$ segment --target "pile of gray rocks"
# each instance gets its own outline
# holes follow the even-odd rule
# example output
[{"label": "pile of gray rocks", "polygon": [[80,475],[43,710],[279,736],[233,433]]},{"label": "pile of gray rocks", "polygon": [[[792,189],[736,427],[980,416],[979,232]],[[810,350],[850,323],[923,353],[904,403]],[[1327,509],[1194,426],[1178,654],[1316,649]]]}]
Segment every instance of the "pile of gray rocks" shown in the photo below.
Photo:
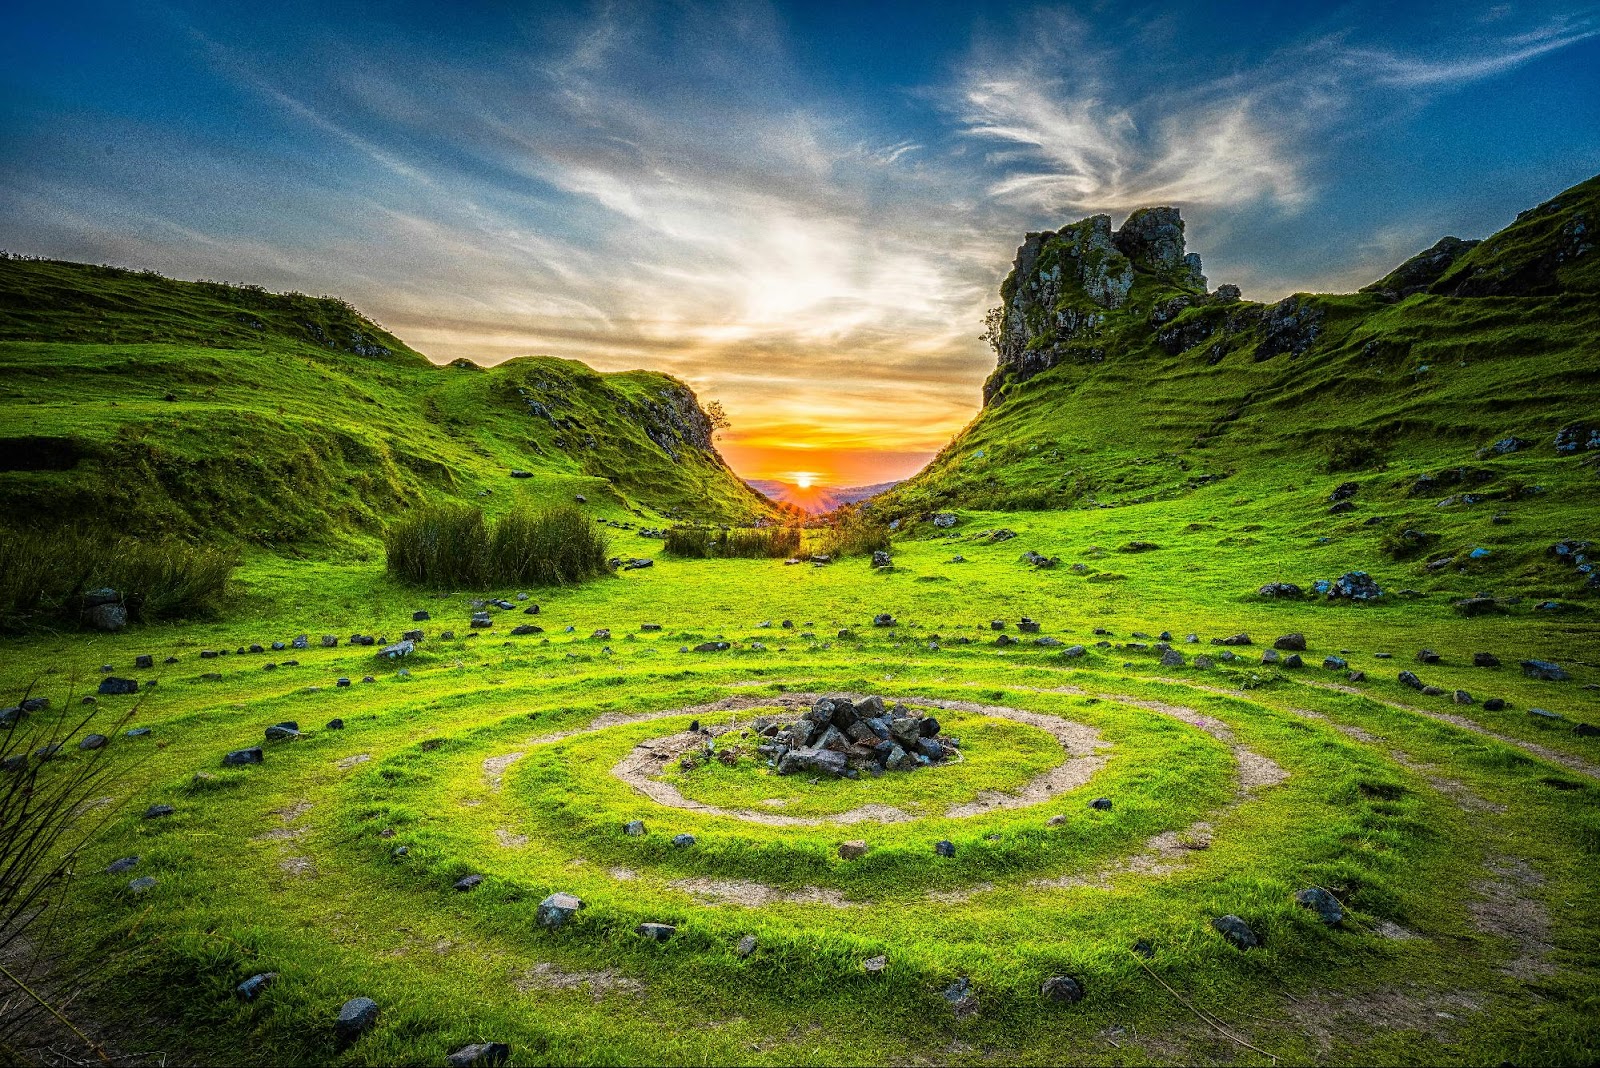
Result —
[{"label": "pile of gray rocks", "polygon": [[797,723],[761,717],[752,726],[763,740],[757,750],[780,775],[804,773],[855,778],[862,772],[875,776],[887,771],[906,771],[941,763],[957,755],[959,741],[941,734],[939,720],[899,704],[889,708],[880,697],[871,696],[855,700],[842,696],[820,697]]}]

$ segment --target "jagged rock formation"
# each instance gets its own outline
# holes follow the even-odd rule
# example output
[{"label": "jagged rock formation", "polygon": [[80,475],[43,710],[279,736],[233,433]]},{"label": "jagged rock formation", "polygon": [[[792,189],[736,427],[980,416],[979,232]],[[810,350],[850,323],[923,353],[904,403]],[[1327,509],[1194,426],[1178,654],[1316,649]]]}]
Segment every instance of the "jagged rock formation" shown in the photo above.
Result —
[{"label": "jagged rock formation", "polygon": [[1088,344],[1108,326],[1108,314],[1125,308],[1141,280],[1146,289],[1183,296],[1203,295],[1206,283],[1199,255],[1185,252],[1183,221],[1177,208],[1159,207],[1137,210],[1114,232],[1109,215],[1096,215],[1051,232],[1028,233],[1002,289],[1002,316],[992,335],[1001,364],[984,389],[987,402],[1011,382],[1024,381],[1060,362],[1074,351],[1088,360],[1104,355]]},{"label": "jagged rock formation", "polygon": [[1425,291],[1436,282],[1466,253],[1482,242],[1476,240],[1466,241],[1448,235],[1428,249],[1410,258],[1385,277],[1362,288],[1359,292],[1376,294],[1386,300],[1397,301],[1416,293]]}]

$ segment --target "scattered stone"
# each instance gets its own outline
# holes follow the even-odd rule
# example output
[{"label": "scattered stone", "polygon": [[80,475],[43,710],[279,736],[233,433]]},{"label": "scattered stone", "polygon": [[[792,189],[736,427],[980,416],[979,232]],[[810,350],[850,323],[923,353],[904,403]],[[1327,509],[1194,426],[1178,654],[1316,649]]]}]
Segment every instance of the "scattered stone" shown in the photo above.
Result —
[{"label": "scattered stone", "polygon": [[143,876],[131,880],[127,885],[128,891],[136,895],[143,894],[156,886],[158,881],[155,877],[149,876]]},{"label": "scattered stone", "polygon": [[1233,915],[1226,915],[1211,920],[1211,925],[1231,944],[1242,951],[1258,947],[1261,943],[1257,934],[1240,917]]},{"label": "scattered stone", "polygon": [[645,825],[642,820],[636,819],[625,824],[624,829],[624,833],[629,836],[636,837],[641,837],[647,834]]},{"label": "scattered stone", "polygon": [[148,819],[160,818],[172,815],[175,811],[173,806],[165,804],[154,804],[149,806],[143,815],[143,818]]},{"label": "scattered stone", "polygon": [[1275,582],[1261,586],[1257,592],[1259,596],[1277,598],[1299,599],[1304,595],[1301,587],[1293,583]]},{"label": "scattered stone", "polygon": [[1304,667],[1304,662],[1301,656],[1297,653],[1291,653],[1282,660],[1282,667],[1289,669],[1298,669]]},{"label": "scattered stone", "polygon": [[[1570,679],[1570,674],[1556,663],[1537,659],[1528,659],[1519,662],[1524,675],[1528,678],[1545,681],[1564,681]],[[102,684],[102,692],[106,692]]]},{"label": "scattered stone", "polygon": [[128,612],[122,604],[109,603],[96,605],[88,609],[88,621],[95,629],[107,632],[118,632],[128,624]]},{"label": "scattered stone", "polygon": [[1419,691],[1424,689],[1424,685],[1416,674],[1408,670],[1400,671],[1397,678],[1400,683],[1408,687]]},{"label": "scattered stone", "polygon": [[878,975],[886,970],[888,962],[887,956],[882,955],[867,958],[863,962],[863,970],[870,975]]},{"label": "scattered stone", "polygon": [[1527,712],[1531,715],[1546,719],[1555,720],[1563,720],[1566,718],[1563,714],[1542,708],[1534,707],[1530,707]]},{"label": "scattered stone", "polygon": [[479,874],[471,874],[461,878],[454,883],[452,888],[457,891],[463,892],[472,890],[482,883],[485,878]]},{"label": "scattered stone", "polygon": [[979,1008],[978,998],[972,991],[969,978],[960,977],[943,991],[943,997],[950,1005],[954,1014],[959,1019],[975,1015]]},{"label": "scattered stone", "polygon": [[118,859],[110,864],[105,870],[107,874],[120,874],[132,869],[139,863],[140,857],[136,855]]},{"label": "scattered stone", "polygon": [[654,922],[640,923],[635,929],[637,933],[654,942],[661,943],[668,941],[676,932],[676,926],[669,924]]},{"label": "scattered stone", "polygon": [[708,641],[695,646],[693,651],[703,653],[724,651],[730,648],[730,643],[723,641]]},{"label": "scattered stone", "polygon": [[79,743],[78,749],[87,751],[97,750],[103,747],[108,743],[109,739],[104,735],[96,733],[91,733],[83,738]]},{"label": "scattered stone", "polygon": [[1305,651],[1307,647],[1306,639],[1302,633],[1292,633],[1279,637],[1274,643],[1274,648],[1283,651]]},{"label": "scattered stone", "polygon": [[366,997],[357,997],[349,1000],[342,1006],[335,1022],[335,1033],[340,1042],[347,1044],[353,1042],[375,1025],[379,1015],[378,1005],[371,999]]},{"label": "scattered stone", "polygon": [[1323,662],[1323,668],[1330,670],[1348,670],[1348,663],[1344,658],[1334,655],[1328,655]]},{"label": "scattered stone", "polygon": [[852,860],[859,859],[867,854],[870,846],[863,840],[852,840],[841,844],[838,848],[838,854],[842,860]]},{"label": "scattered stone", "polygon": [[887,568],[892,567],[892,557],[887,551],[877,550],[872,553],[871,567],[875,569]]},{"label": "scattered stone", "polygon": [[[342,718],[335,718],[327,722],[326,729],[331,730],[342,730],[346,727]],[[348,680],[344,681],[348,684]]]},{"label": "scattered stone", "polygon": [[750,957],[755,951],[758,945],[757,939],[753,936],[747,935],[740,939],[735,949],[736,955],[742,959]]},{"label": "scattered stone", "polygon": [[536,911],[536,921],[539,926],[548,929],[557,929],[563,925],[585,906],[585,902],[573,895],[559,892],[550,895],[541,902]]},{"label": "scattered stone", "polygon": [[672,839],[672,846],[679,848],[686,848],[692,846],[696,843],[696,839],[694,835],[685,833],[676,834]]},{"label": "scattered stone", "polygon": [[507,1063],[510,1056],[510,1047],[507,1043],[491,1042],[489,1043],[475,1043],[464,1046],[448,1055],[446,1061],[449,1068],[493,1068]]},{"label": "scattered stone", "polygon": [[943,857],[952,857],[956,854],[954,844],[948,840],[942,840],[934,844],[934,850],[937,855]]},{"label": "scattered stone", "polygon": [[1113,803],[1111,799],[1107,797],[1099,797],[1089,802],[1089,808],[1101,811],[1108,811],[1112,809]]},{"label": "scattered stone", "polygon": [[1254,643],[1246,633],[1240,633],[1228,637],[1211,639],[1211,644],[1221,646],[1250,646]]},{"label": "scattered stone", "polygon": [[1322,922],[1329,925],[1337,925],[1343,920],[1342,904],[1330,893],[1321,887],[1311,887],[1295,892],[1294,900],[1300,905],[1314,911]]},{"label": "scattered stone", "polygon": [[98,694],[103,695],[128,695],[137,694],[140,685],[134,680],[112,676],[102,680],[98,687]]},{"label": "scattered stone", "polygon": [[1416,655],[1416,659],[1418,663],[1427,664],[1438,664],[1442,662],[1441,655],[1430,649],[1422,649]]},{"label": "scattered stone", "polygon": [[298,739],[301,735],[296,721],[286,721],[266,728],[265,733],[265,738],[270,741]]},{"label": "scattered stone", "polygon": [[274,972],[254,974],[238,984],[235,989],[236,995],[243,1000],[249,1001],[254,1000],[267,990],[277,977],[278,973]]},{"label": "scattered stone", "polygon": [[1483,702],[1483,707],[1486,711],[1495,712],[1503,711],[1507,706],[1503,698],[1488,698]]},{"label": "scattered stone", "polygon": [[1084,999],[1084,989],[1079,981],[1069,976],[1062,975],[1048,978],[1042,984],[1040,990],[1041,996],[1047,1001],[1057,1004],[1077,1004]]},{"label": "scattered stone", "polygon": [[253,747],[229,752],[222,759],[223,766],[241,766],[264,763],[264,754],[261,747]]}]

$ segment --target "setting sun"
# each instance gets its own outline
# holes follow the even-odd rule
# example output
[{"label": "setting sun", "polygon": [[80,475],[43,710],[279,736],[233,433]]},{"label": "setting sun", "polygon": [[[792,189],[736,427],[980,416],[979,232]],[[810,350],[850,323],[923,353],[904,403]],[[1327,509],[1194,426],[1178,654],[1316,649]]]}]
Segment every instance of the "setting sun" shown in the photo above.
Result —
[{"label": "setting sun", "polygon": [[803,489],[809,489],[817,476],[811,472],[797,472],[793,475],[793,479],[796,485]]}]

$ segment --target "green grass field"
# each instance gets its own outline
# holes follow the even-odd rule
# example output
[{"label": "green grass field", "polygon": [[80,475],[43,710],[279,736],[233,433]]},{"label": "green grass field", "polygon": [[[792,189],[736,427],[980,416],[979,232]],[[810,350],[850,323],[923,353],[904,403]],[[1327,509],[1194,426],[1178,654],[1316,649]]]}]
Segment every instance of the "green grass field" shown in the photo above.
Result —
[{"label": "green grass field", "polygon": [[[1107,352],[1011,383],[925,473],[880,500],[845,540],[870,549],[896,519],[888,568],[857,551],[826,564],[667,555],[651,527],[771,514],[717,458],[693,395],[663,375],[598,375],[560,360],[437,369],[340,303],[34,261],[1,261],[0,406],[8,459],[0,484],[11,529],[168,538],[237,552],[242,564],[206,612],[99,634],[63,616],[14,620],[0,643],[0,697],[52,701],[11,728],[12,752],[46,746],[57,714],[90,718],[38,771],[42,783],[99,759],[115,775],[79,812],[107,818],[29,943],[54,955],[43,988],[116,1064],[437,1064],[470,1042],[506,1042],[512,1064],[1589,1064],[1600,1060],[1600,619],[1582,542],[1600,542],[1600,453],[1584,447],[1600,378],[1590,260],[1544,273],[1537,244],[1566,234],[1543,208],[1415,294],[1318,298],[1327,330],[1298,358],[1171,351],[1152,342],[1141,296]],[[491,515],[580,496],[616,555],[655,563],[562,588],[420,589],[386,574],[382,528],[422,504],[477,503]],[[756,717],[792,719],[830,693],[905,702],[962,739],[959,761],[841,781],[777,775],[754,753]],[[72,1032],[36,1023],[17,1042],[26,1058],[84,1063],[95,1056]],[[1359,570],[1385,591],[1368,604],[1310,592]],[[377,1002],[377,1022],[353,1040],[335,1030],[341,1005],[360,996]],[[540,924],[540,902],[560,892],[585,904],[557,929]],[[351,635],[389,641],[422,630],[413,652],[393,661]],[[1331,925],[1294,897],[1318,887],[1341,903]],[[1241,950],[1212,923],[1231,915],[1260,943]],[[136,695],[97,694],[107,673],[139,683]],[[256,745],[261,763],[225,768],[223,755]],[[1566,678],[1540,679],[1522,660],[1555,662]],[[738,760],[680,761],[708,743]],[[236,987],[263,972],[276,978],[252,999]],[[1303,634],[1300,667],[1273,646]],[[111,739],[98,753],[76,746],[92,730]],[[1306,596],[1261,596],[1282,581]]]}]

